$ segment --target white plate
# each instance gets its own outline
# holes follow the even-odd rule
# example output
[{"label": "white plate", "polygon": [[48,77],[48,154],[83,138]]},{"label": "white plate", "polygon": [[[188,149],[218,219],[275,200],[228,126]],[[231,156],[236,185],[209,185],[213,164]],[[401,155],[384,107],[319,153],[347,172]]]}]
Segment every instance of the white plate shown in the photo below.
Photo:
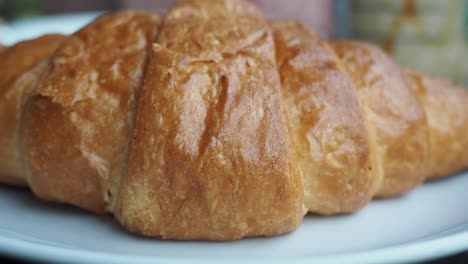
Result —
[{"label": "white plate", "polygon": [[468,173],[439,181],[427,183],[408,195],[397,199],[374,201],[362,211],[353,215],[334,217],[307,216],[298,230],[290,234],[279,237],[247,239],[233,242],[179,242],[142,238],[128,234],[112,221],[102,219],[74,208],[42,202],[31,195],[29,191],[0,186],[0,252],[15,257],[47,261],[85,263],[91,262],[152,263],[159,261],[166,263],[179,263],[242,262],[270,263],[295,260],[299,262],[318,263],[393,263],[426,260],[451,254],[468,249],[468,212],[467,208],[468,194]]},{"label": "white plate", "polygon": [[[410,194],[400,198],[373,202],[362,211],[353,215],[334,217],[307,216],[298,230],[291,234],[274,238],[260,238],[218,243],[161,241],[133,236],[119,228],[117,224],[70,207],[41,202],[32,196],[28,191],[0,186],[0,253],[19,258],[65,263],[113,262],[122,263],[183,263],[256,262],[271,263],[291,261],[310,263],[394,263],[426,260],[468,250],[468,173],[425,184]],[[60,16],[14,23],[6,30],[0,31],[0,42],[11,44],[16,41],[49,31],[71,33],[98,14],[85,14],[87,15]]]},{"label": "white plate", "polygon": [[72,33],[80,28],[102,13],[103,12],[91,12],[89,13],[85,13],[61,15],[46,16],[38,18],[23,19],[9,24],[0,24],[0,43],[4,45],[11,45],[16,42],[31,38],[33,38],[46,33],[59,33],[68,34]]}]

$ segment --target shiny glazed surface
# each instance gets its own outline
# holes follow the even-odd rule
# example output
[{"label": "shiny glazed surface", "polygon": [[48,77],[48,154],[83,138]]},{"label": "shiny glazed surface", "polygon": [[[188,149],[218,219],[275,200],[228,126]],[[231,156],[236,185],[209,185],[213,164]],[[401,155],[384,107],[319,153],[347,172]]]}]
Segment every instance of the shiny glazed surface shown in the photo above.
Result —
[{"label": "shiny glazed surface", "polygon": [[426,176],[429,156],[429,149],[428,142],[429,138],[426,118],[424,110],[415,92],[409,86],[399,67],[381,50],[374,45],[355,41],[336,41],[331,43],[345,67],[355,82],[361,101],[371,111],[368,120],[371,128],[375,129],[377,143],[380,160],[384,175],[383,182],[376,194],[379,198],[403,194],[413,189],[421,183]]},{"label": "shiny glazed surface", "polygon": [[26,180],[22,170],[21,159],[19,151],[19,137],[22,117],[26,100],[38,83],[42,75],[46,70],[49,57],[62,42],[66,37],[62,35],[53,34],[17,43],[0,53],[0,146],[0,182],[17,185],[26,185]]},{"label": "shiny glazed surface", "polygon": [[356,89],[352,80],[345,71],[339,60],[332,49],[311,29],[306,26],[293,21],[277,21],[272,23],[275,37],[278,67],[286,100],[288,104],[289,124],[291,128],[295,133],[295,147],[304,181],[304,193],[305,205],[309,211],[324,214],[333,214],[351,212],[358,210],[368,203],[381,181],[382,176],[375,158],[375,145],[369,135],[364,108],[360,105]]},{"label": "shiny glazed surface", "polygon": [[127,147],[133,130],[134,114],[150,46],[156,33],[158,25],[158,16],[144,12],[122,11],[101,17],[69,37],[52,57],[50,69],[31,100],[25,133],[25,149],[28,171],[28,181],[31,188],[37,195],[45,199],[68,203],[93,211],[102,212],[111,205],[121,174],[125,170]]},{"label": "shiny glazed surface", "polygon": [[[26,112],[25,125],[0,127],[15,130],[10,136],[24,136],[25,152],[18,151],[18,157],[25,155],[28,184],[40,198],[73,205],[99,213],[112,212],[126,230],[140,235],[182,240],[232,240],[250,236],[273,236],[296,230],[306,210],[325,215],[353,212],[363,207],[376,192],[379,197],[399,195],[412,189],[428,175],[441,176],[466,168],[466,92],[444,81],[422,76],[415,78],[414,82],[377,47],[357,42],[332,42],[339,56],[309,28],[290,21],[268,23],[256,7],[243,0],[183,0],[176,5],[162,21],[155,15],[145,12],[125,11],[101,17],[66,39],[52,57],[28,68],[13,79],[9,93],[16,95],[0,102],[0,108],[17,113]],[[377,212],[377,222],[365,217],[367,211],[343,217],[358,219],[351,227],[375,228],[369,241],[374,241],[379,230],[401,239],[402,232],[394,232],[388,226],[421,227],[421,221],[413,221],[420,208],[434,208],[453,217],[452,207],[440,208],[440,203],[417,203],[406,212],[392,206]],[[332,229],[302,229],[294,234],[318,242],[312,246],[300,239],[301,247],[314,250],[322,246],[327,250],[337,250],[336,240],[332,248],[322,240],[332,231],[341,241],[359,247],[349,234],[350,227],[330,224]],[[34,87],[45,69],[45,74],[32,99],[24,106],[26,87]],[[437,200],[450,199],[451,203],[464,201],[441,195]],[[313,224],[320,220],[329,223],[331,218],[313,217]],[[0,162],[12,157],[8,149]],[[261,244],[266,248],[279,238]],[[46,232],[60,232],[64,230],[52,228]],[[296,247],[288,244],[288,255]],[[393,221],[394,215],[398,215],[402,221]],[[101,236],[92,236],[97,241],[103,241]]]},{"label": "shiny glazed surface", "polygon": [[119,204],[118,217],[124,226],[132,231],[143,235],[182,239],[233,240],[246,236],[275,235],[294,230],[300,222],[304,213],[302,183],[290,137],[280,91],[281,83],[276,69],[273,36],[265,20],[256,8],[246,1],[182,1],[167,14],[155,45],[143,88],[126,180],[122,181],[122,191]]}]

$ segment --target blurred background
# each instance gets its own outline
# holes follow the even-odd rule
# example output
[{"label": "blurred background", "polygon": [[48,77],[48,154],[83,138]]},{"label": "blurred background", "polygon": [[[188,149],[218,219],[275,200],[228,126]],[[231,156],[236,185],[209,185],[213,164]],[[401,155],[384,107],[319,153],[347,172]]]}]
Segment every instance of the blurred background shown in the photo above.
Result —
[{"label": "blurred background", "polygon": [[[379,44],[402,65],[416,68],[427,73],[445,76],[457,82],[468,84],[468,0],[346,0],[251,0],[259,5],[270,18],[296,18],[315,27],[324,38],[345,38],[362,39]],[[171,0],[88,0],[72,1],[50,0],[0,0],[0,43],[9,45],[18,40],[35,36],[41,33],[55,31],[66,33],[71,33],[82,25],[101,13],[126,8],[135,8],[159,11],[167,10],[175,1]],[[39,29],[39,22],[33,19],[43,16],[53,16],[46,19],[47,24]],[[38,26],[34,28],[24,26],[34,24]]]}]

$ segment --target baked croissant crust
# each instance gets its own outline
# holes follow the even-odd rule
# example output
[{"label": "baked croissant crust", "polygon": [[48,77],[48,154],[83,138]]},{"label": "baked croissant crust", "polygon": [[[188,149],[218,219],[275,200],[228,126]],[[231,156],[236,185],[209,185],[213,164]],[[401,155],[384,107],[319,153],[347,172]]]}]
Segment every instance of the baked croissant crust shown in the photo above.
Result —
[{"label": "baked croissant crust", "polygon": [[427,175],[427,169],[429,154],[429,137],[426,117],[424,109],[416,93],[409,85],[400,68],[382,50],[371,44],[355,41],[333,41],[331,43],[348,72],[353,79],[358,90],[358,94],[362,102],[369,110],[368,120],[370,128],[375,130],[376,139],[378,150],[376,154],[380,160],[383,171],[383,181],[376,194],[379,198],[403,194],[413,189],[421,183]]},{"label": "baked croissant crust", "polygon": [[439,178],[448,176],[468,168],[468,137],[466,136],[468,129],[468,90],[451,82],[438,77],[424,75],[414,70],[405,70],[405,74],[408,78],[412,86],[417,92],[426,112],[429,131],[429,140],[430,158],[427,175],[429,179]]},{"label": "baked croissant crust", "polygon": [[65,35],[51,34],[34,39],[20,42],[0,53],[0,125],[0,181],[8,184],[26,186],[26,181],[21,163],[20,145],[19,138],[21,131],[21,120],[24,110],[26,102],[32,92],[39,82],[40,78],[46,70],[49,58],[56,48],[65,39]]},{"label": "baked croissant crust", "polygon": [[381,183],[382,175],[375,156],[376,147],[367,127],[366,111],[360,104],[353,81],[346,72],[341,62],[327,43],[308,27],[293,21],[277,21],[272,23],[275,36],[278,66],[289,115],[289,125],[295,133],[295,147],[304,181],[304,202],[309,211],[322,214],[336,214],[356,211],[368,203]]},{"label": "baked croissant crust", "polygon": [[181,0],[164,16],[141,11],[122,11],[102,16],[70,36],[50,35],[12,45],[0,54],[0,183],[26,185],[41,199],[74,205],[95,213],[111,213],[126,230],[140,235],[181,240],[233,240],[245,237],[279,235],[295,230],[306,212],[331,215],[355,212],[364,206],[374,197],[387,197],[401,195],[413,189],[426,179],[441,178],[468,168],[468,91],[441,78],[424,75],[413,70],[403,70],[375,45],[354,41],[324,41],[310,28],[296,21],[267,21],[255,5],[243,0]]},{"label": "baked croissant crust", "polygon": [[29,103],[29,110],[26,115],[24,137],[25,156],[28,170],[27,179],[30,187],[36,195],[44,199],[72,204],[92,211],[103,212],[110,209],[121,174],[125,171],[127,147],[131,136],[139,90],[150,47],[158,29],[159,19],[157,15],[144,12],[124,11],[103,16],[66,39],[51,58],[50,68],[40,84],[35,91],[35,95]]},{"label": "baked croissant crust", "polygon": [[216,1],[183,1],[171,9],[164,19],[162,28],[153,49],[143,88],[129,161],[129,170],[122,183],[117,215],[122,224],[131,231],[146,235],[174,239],[232,240],[247,236],[276,235],[294,230],[300,222],[304,213],[302,183],[291,141],[280,90],[281,84],[276,68],[273,35],[261,13],[249,3],[230,0]]}]

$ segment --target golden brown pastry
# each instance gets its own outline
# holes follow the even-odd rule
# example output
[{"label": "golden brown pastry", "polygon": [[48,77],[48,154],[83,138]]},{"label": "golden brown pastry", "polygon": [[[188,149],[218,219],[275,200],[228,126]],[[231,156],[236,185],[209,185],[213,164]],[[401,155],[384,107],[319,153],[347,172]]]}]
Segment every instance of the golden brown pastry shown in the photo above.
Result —
[{"label": "golden brown pastry", "polygon": [[428,177],[430,179],[444,177],[468,168],[468,90],[458,86],[451,82],[437,77],[426,76],[413,70],[406,70],[405,73],[419,96],[426,112],[429,127],[430,149],[430,157]]},{"label": "golden brown pastry", "polygon": [[356,88],[335,54],[327,44],[311,29],[299,23],[292,21],[278,21],[272,23],[275,38],[279,72],[281,77],[284,94],[288,103],[289,125],[295,133],[295,147],[304,181],[304,197],[305,205],[309,211],[322,214],[332,214],[352,212],[362,208],[372,197],[381,182],[382,174],[374,154],[376,152],[375,139],[371,139],[368,132],[366,114],[359,102]]},{"label": "golden brown pastry", "polygon": [[3,91],[10,84],[15,81],[16,78],[24,72],[44,59],[50,56],[51,52],[56,48],[56,42],[62,40],[63,36],[58,34],[49,34],[38,38],[20,42],[8,48],[8,50],[1,54],[1,58],[0,63],[2,63],[2,78],[0,78],[0,86]]},{"label": "golden brown pastry", "polygon": [[375,195],[379,197],[386,197],[398,195],[408,192],[421,183],[427,174],[429,151],[429,139],[427,123],[424,110],[415,92],[408,84],[399,67],[381,50],[374,45],[355,41],[333,41],[332,45],[353,79],[358,89],[361,101],[370,110],[369,123],[375,130],[381,165],[384,173],[382,185]]},{"label": "golden brown pastry", "polygon": [[237,0],[208,1],[207,0],[180,1],[166,16],[151,58],[142,92],[129,162],[128,174],[122,182],[117,214],[121,223],[130,231],[147,236],[156,236],[168,239],[234,240],[247,236],[270,236],[292,231],[298,226],[304,214],[303,201],[303,187],[290,137],[281,94],[281,86],[276,67],[273,36],[268,25],[258,10],[247,1]]},{"label": "golden brown pastry", "polygon": [[297,22],[279,21],[268,24],[255,6],[244,0],[181,0],[161,22],[157,15],[144,12],[126,11],[102,16],[70,37],[50,36],[18,44],[0,53],[0,182],[27,185],[42,199],[71,204],[100,213],[111,212],[127,230],[141,235],[183,240],[231,240],[249,236],[269,236],[282,234],[296,229],[307,210],[324,215],[353,212],[365,205],[374,194],[383,197],[405,193],[418,185],[428,173],[430,178],[440,177],[466,168],[468,164],[468,139],[465,135],[468,128],[468,92],[446,81],[409,71],[404,72],[378,48],[369,44],[349,41],[333,42],[333,49],[311,29]]},{"label": "golden brown pastry", "polygon": [[46,35],[41,37],[20,42],[7,49],[0,53],[0,147],[0,182],[16,185],[26,185],[26,180],[24,177],[20,160],[19,145],[19,135],[21,123],[21,119],[25,103],[28,96],[37,84],[41,76],[46,69],[48,58],[63,40],[65,36],[59,35]]},{"label": "golden brown pastry", "polygon": [[126,166],[127,146],[132,135],[136,104],[150,47],[158,28],[159,20],[157,15],[144,12],[122,11],[101,17],[69,37],[51,58],[51,66],[31,101],[26,121],[24,136],[25,152],[28,170],[28,183],[35,194],[44,199],[67,203],[98,212],[104,212],[105,208],[111,210],[115,189]]},{"label": "golden brown pastry", "polygon": [[0,44],[0,52],[4,51],[6,48],[6,47]]}]

